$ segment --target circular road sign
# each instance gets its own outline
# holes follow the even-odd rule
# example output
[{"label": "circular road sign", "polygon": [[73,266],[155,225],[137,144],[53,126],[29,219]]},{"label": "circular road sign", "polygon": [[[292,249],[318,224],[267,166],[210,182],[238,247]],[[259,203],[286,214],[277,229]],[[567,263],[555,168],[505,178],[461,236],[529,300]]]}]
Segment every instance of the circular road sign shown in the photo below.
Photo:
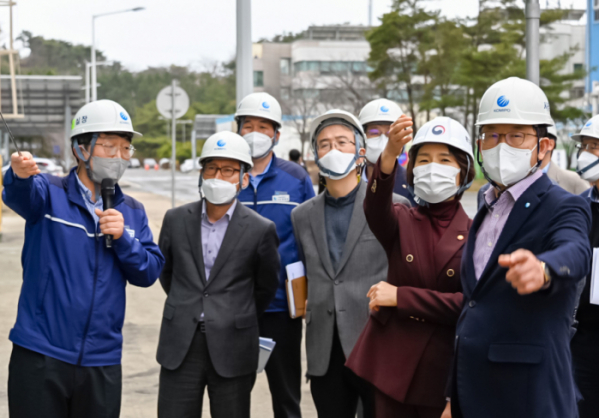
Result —
[{"label": "circular road sign", "polygon": [[[157,108],[159,112],[164,118],[171,119],[172,117],[172,86],[167,86],[160,91],[157,97],[156,102]],[[176,86],[174,90],[175,98],[175,118],[177,119],[183,116],[188,111],[190,103],[188,94],[180,87]]]}]

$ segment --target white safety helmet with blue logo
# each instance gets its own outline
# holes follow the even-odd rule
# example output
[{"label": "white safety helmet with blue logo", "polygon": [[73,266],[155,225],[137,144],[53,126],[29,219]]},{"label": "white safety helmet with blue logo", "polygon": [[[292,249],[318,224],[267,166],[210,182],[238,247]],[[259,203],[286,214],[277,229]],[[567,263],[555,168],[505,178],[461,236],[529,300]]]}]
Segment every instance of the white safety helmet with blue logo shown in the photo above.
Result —
[{"label": "white safety helmet with blue logo", "polygon": [[549,102],[544,92],[533,82],[516,77],[511,77],[497,82],[487,89],[480,102],[479,111],[476,125],[481,126],[493,124],[541,125],[551,126],[554,122],[551,117]]},{"label": "white safety helmet with blue logo", "polygon": [[199,161],[202,163],[205,159],[222,158],[233,159],[238,161],[251,167],[253,167],[253,163],[250,151],[250,147],[246,141],[239,135],[233,132],[227,131],[222,131],[211,135],[205,142],[203,146]]},{"label": "white safety helmet with blue logo", "polygon": [[599,139],[599,115],[592,118],[586,122],[579,134],[572,135],[572,139],[578,142],[582,142],[582,137],[589,137]]},{"label": "white safety helmet with blue logo", "polygon": [[471,139],[467,131],[461,123],[449,117],[437,117],[423,125],[417,132],[412,142],[412,146],[421,145],[425,143],[438,143],[448,145],[458,149],[467,154],[473,162],[474,158]]},{"label": "white safety helmet with blue logo", "polygon": [[368,123],[377,122],[393,123],[404,114],[398,104],[390,100],[382,98],[384,99],[376,99],[366,104],[361,110],[358,118],[360,123],[364,128]]},{"label": "white safety helmet with blue logo", "polygon": [[84,105],[76,114],[73,120],[70,134],[70,138],[86,133],[121,132],[132,134],[132,138],[141,137],[141,133],[134,131],[130,117],[126,110],[119,104],[111,100],[99,100]]},{"label": "white safety helmet with blue logo", "polygon": [[277,129],[281,127],[282,123],[282,113],[281,106],[275,98],[267,93],[261,92],[257,93],[252,93],[243,98],[239,104],[235,115],[235,119],[239,126],[240,124],[240,119],[247,116],[264,118],[273,122],[276,124],[275,128]]}]

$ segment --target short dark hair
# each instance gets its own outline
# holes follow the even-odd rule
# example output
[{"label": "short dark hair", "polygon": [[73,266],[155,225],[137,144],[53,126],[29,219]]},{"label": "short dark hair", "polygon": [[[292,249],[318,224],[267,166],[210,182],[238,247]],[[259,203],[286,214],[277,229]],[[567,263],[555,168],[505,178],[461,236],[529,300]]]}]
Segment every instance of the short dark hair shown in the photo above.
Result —
[{"label": "short dark hair", "polygon": [[[455,157],[460,169],[460,178],[461,184],[468,184],[474,180],[475,172],[474,161],[470,161],[470,165],[468,161],[471,157],[463,151],[449,145],[447,145],[449,152]],[[414,187],[414,176],[413,171],[416,158],[420,149],[424,144],[412,146],[409,152],[409,159],[407,167],[406,177],[408,184],[412,187]],[[463,193],[456,196],[457,199],[461,199]],[[467,181],[464,183],[464,178]]]},{"label": "short dark hair", "polygon": [[292,149],[289,153],[289,159],[294,162],[298,162],[301,156],[301,155],[300,151],[296,149]]}]

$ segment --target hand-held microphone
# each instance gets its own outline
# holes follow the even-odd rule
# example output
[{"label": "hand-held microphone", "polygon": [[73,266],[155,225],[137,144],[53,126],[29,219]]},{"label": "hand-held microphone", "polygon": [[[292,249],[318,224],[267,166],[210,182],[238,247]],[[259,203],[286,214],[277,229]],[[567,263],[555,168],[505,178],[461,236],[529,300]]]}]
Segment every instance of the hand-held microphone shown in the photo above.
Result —
[{"label": "hand-held microphone", "polygon": [[[101,194],[103,201],[103,212],[114,207],[115,185],[115,181],[112,179],[103,179],[101,183]],[[106,235],[105,238],[106,248],[112,248],[113,235]]]}]

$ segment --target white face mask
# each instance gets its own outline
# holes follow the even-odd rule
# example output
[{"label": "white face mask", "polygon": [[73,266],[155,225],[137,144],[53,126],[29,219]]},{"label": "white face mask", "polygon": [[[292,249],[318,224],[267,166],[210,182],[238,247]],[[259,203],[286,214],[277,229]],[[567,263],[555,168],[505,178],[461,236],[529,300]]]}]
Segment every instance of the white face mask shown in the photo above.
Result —
[{"label": "white face mask", "polygon": [[214,179],[204,179],[201,186],[202,193],[209,202],[215,205],[221,205],[231,203],[235,198],[237,194],[237,187],[238,183],[233,184],[220,179],[212,178]]},{"label": "white face mask", "polygon": [[505,143],[501,143],[494,148],[487,150],[482,150],[484,169],[492,180],[504,186],[510,186],[525,178],[533,169],[530,163],[531,156],[536,146],[531,150],[514,148]]},{"label": "white face mask", "polygon": [[419,198],[429,203],[433,204],[443,202],[458,193],[459,187],[456,183],[457,176],[461,170],[451,166],[434,163],[430,163],[422,166],[414,167],[413,171],[414,177],[414,194]]},{"label": "white face mask", "polygon": [[[584,150],[580,155],[577,160],[577,167],[579,171],[584,169],[593,163],[595,163],[599,158],[593,154]],[[593,167],[581,174],[580,173],[581,178],[590,182],[596,182],[599,178],[599,163]]]},{"label": "white face mask", "polygon": [[[354,153],[344,153],[336,149],[333,149],[327,153],[324,157],[320,158],[317,163],[320,169],[320,174],[333,180],[339,180],[345,178],[356,166],[355,162],[356,158]],[[322,170],[324,168],[332,173],[328,173]]]},{"label": "white face mask", "polygon": [[366,139],[366,152],[365,156],[368,162],[375,164],[388,143],[388,137],[384,134],[377,137]]},{"label": "white face mask", "polygon": [[251,132],[242,136],[247,142],[250,146],[252,158],[259,158],[263,157],[268,154],[274,145],[274,140],[266,135],[259,132]]}]

